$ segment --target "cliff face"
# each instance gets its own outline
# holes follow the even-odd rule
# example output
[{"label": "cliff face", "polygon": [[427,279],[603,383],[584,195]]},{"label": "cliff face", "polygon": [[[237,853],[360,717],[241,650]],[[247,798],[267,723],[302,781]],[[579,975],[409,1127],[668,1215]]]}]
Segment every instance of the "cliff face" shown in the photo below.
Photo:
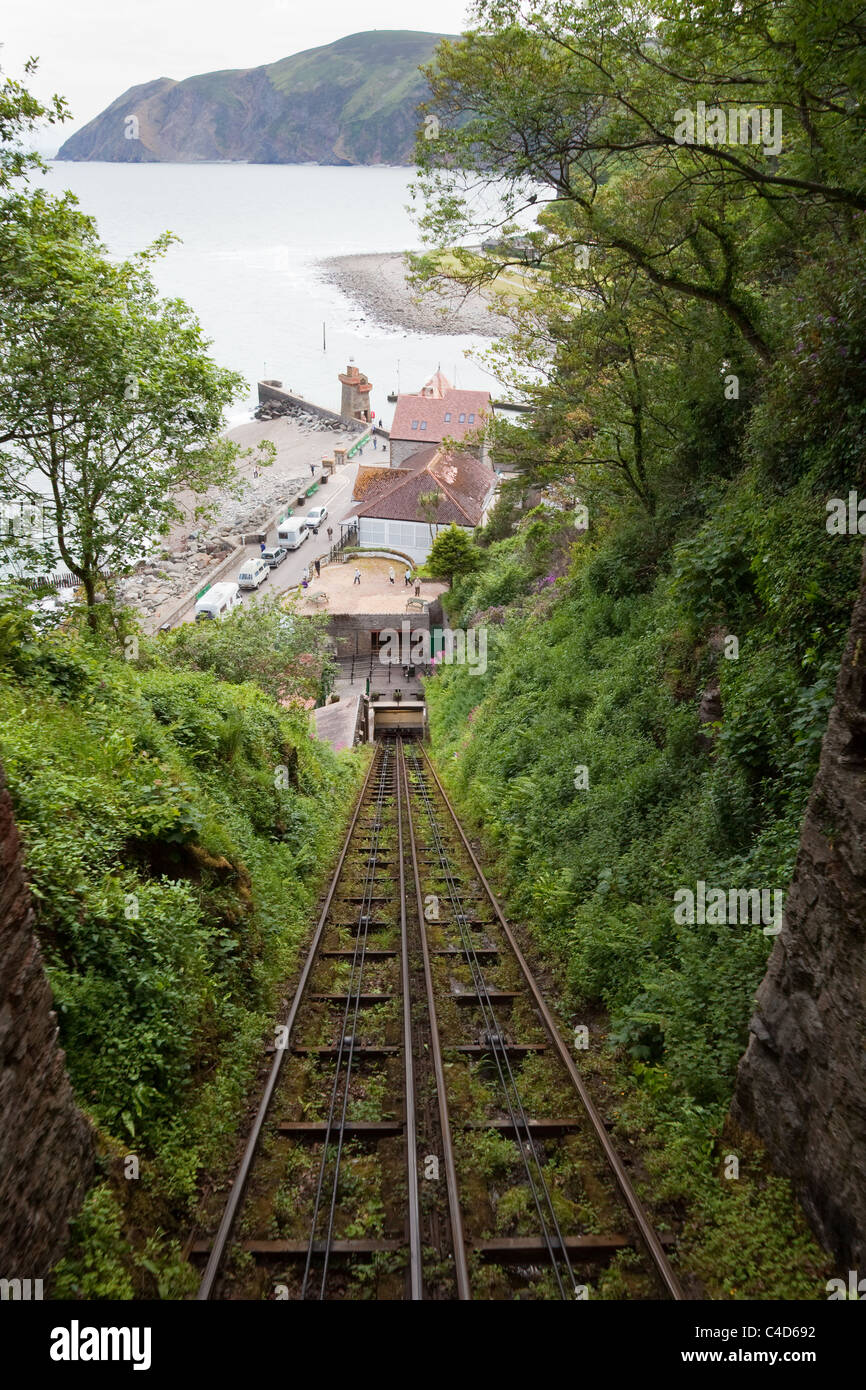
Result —
[{"label": "cliff face", "polygon": [[165,77],[130,89],[61,147],[57,159],[138,162],[187,162],[228,160],[265,163],[408,164],[419,120],[416,108],[427,96],[427,85],[418,65],[429,62],[442,35],[402,30],[361,33],[260,68],[203,74],[178,82]]},{"label": "cliff face", "polygon": [[758,994],[748,1048],[740,1065],[732,1110],[735,1121],[762,1136],[777,1169],[793,1179],[810,1220],[826,1247],[852,1268],[862,1270],[866,1255],[866,564],[820,761],[805,819],[793,882],[786,902],[785,921]]}]

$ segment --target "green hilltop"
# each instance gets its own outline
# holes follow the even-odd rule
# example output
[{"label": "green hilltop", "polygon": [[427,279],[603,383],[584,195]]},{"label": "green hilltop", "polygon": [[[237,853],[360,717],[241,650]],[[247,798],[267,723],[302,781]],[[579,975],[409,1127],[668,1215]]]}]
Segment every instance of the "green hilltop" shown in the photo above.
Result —
[{"label": "green hilltop", "polygon": [[258,68],[210,72],[179,81],[165,77],[131,88],[62,145],[57,159],[129,162],[175,162],[230,161],[272,163],[310,162],[341,165],[410,163],[418,119],[417,107],[427,96],[427,85],[419,66],[431,61],[442,34],[384,30],[358,33]]}]

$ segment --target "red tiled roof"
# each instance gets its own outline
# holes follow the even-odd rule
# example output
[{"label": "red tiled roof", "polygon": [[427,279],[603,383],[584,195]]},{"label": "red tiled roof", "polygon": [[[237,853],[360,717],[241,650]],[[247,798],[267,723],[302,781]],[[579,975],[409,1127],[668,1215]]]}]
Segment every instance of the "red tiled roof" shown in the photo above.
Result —
[{"label": "red tiled roof", "polygon": [[[358,517],[422,522],[427,520],[419,504],[420,495],[438,492],[440,500],[433,522],[446,525],[454,522],[461,526],[477,526],[481,522],[484,503],[496,477],[492,469],[469,455],[456,452],[445,454],[438,450],[423,450],[432,455],[421,467],[402,467],[389,470],[394,480],[389,487],[386,478],[377,479],[375,491],[366,492],[364,503],[357,510]],[[418,459],[414,454],[408,464]]]},{"label": "red tiled roof", "polygon": [[461,441],[466,434],[481,428],[485,415],[490,413],[490,393],[485,391],[454,389],[440,371],[427,383],[420,393],[399,395],[390,431],[390,439],[418,441],[420,447],[428,443],[439,443],[446,437]]},{"label": "red tiled roof", "polygon": [[427,396],[432,396],[441,397],[454,389],[449,381],[439,369],[422,388],[421,394]]}]

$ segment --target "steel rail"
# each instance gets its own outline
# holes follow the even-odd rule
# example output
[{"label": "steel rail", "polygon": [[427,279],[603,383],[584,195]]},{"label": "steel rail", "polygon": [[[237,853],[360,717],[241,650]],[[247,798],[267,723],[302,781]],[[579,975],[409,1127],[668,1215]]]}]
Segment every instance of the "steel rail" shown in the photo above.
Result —
[{"label": "steel rail", "polygon": [[402,738],[397,739],[397,817],[399,872],[401,953],[401,973],[403,1004],[404,1086],[404,1102],[408,1195],[410,1296],[413,1301],[423,1299],[423,1269],[419,1188],[418,1183],[418,1144],[416,1128],[416,1103],[411,1012],[412,1008],[406,899],[403,822],[403,790],[400,772],[403,755]]},{"label": "steel rail", "polygon": [[[462,901],[441,836],[433,806],[416,755],[414,763],[418,775],[419,785],[442,869],[445,876],[458,928],[475,987],[506,1104],[520,1149],[522,1161],[559,1291],[562,1298],[566,1295],[554,1246],[554,1238],[559,1247],[572,1288],[577,1292],[576,1283],[562,1232],[554,1208],[517,1083],[503,1040],[503,1031],[495,1012],[486,981],[468,929]],[[542,1208],[542,1197],[553,1227],[553,1236]],[[533,1174],[529,1157],[537,1170],[537,1179]]]},{"label": "steel rail", "polygon": [[262,1128],[276,1085],[300,1004],[316,959],[335,892],[378,757],[372,759],[358,796],[354,811],[324,903],[285,1024],[282,1045],[277,1048],[262,1096],[209,1256],[196,1296],[196,1301],[205,1301],[210,1298],[225,1249],[246,1185]]},{"label": "steel rail", "polygon": [[503,1031],[495,1012],[487,984],[468,929],[463,904],[442,839],[432,802],[423,779],[422,770],[413,749],[413,763],[441,868],[445,877],[454,914],[475,988],[505,1102],[518,1144],[523,1165],[560,1296],[567,1297],[560,1268],[560,1257],[573,1291],[577,1294],[577,1286],[563,1234],[555,1210],[514,1073],[504,1044]]},{"label": "steel rail", "polygon": [[[358,924],[335,1065],[334,1077],[311,1224],[301,1295],[302,1300],[306,1298],[314,1254],[324,1253],[318,1299],[324,1300],[332,1244],[352,1068],[360,1007],[360,999],[372,906],[373,889],[378,863],[385,792],[389,771],[390,747],[384,743],[378,773],[373,827],[367,861]],[[344,1056],[346,1065],[326,1232],[323,1251],[316,1251],[316,1230],[324,1185]],[[347,1032],[353,1002],[351,1033]]]},{"label": "steel rail", "polygon": [[561,1035],[513,933],[488,882],[428,754],[422,746],[421,752],[505,935],[535,1002],[547,1033],[566,1069],[615,1178],[621,1194],[636,1224],[640,1237],[663,1284],[672,1299],[683,1300],[683,1293],[663,1246],[636,1192],[617,1152],[609,1137],[596,1107]]},{"label": "steel rail", "polygon": [[467,1261],[455,1160],[452,1140],[443,1061],[440,1043],[429,950],[424,925],[425,919],[415,836],[411,810],[408,776],[401,740],[398,761],[406,798],[408,831],[417,909],[427,1007],[430,1023],[431,1053],[440,1117],[448,1203],[458,1300],[470,1300],[472,1296]]}]

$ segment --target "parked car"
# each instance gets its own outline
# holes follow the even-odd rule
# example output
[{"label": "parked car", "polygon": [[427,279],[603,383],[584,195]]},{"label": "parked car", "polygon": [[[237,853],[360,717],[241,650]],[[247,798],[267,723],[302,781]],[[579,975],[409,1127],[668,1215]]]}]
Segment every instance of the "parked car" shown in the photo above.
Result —
[{"label": "parked car", "polygon": [[278,525],[278,539],[289,550],[297,549],[308,537],[310,533],[308,529],[306,518],[302,520],[297,518],[287,518]]},{"label": "parked car", "polygon": [[267,548],[261,552],[261,559],[269,568],[274,569],[278,567],[285,559],[289,552],[282,546],[278,546],[271,548]]},{"label": "parked car", "polygon": [[237,606],[244,602],[236,581],[216,583],[195,602],[195,620],[221,620]]},{"label": "parked car", "polygon": [[237,582],[241,589],[257,590],[261,583],[269,577],[270,570],[260,555],[244,563],[239,572]]},{"label": "parked car", "polygon": [[323,505],[312,508],[306,515],[304,519],[309,528],[315,531],[328,516],[328,508]]}]

